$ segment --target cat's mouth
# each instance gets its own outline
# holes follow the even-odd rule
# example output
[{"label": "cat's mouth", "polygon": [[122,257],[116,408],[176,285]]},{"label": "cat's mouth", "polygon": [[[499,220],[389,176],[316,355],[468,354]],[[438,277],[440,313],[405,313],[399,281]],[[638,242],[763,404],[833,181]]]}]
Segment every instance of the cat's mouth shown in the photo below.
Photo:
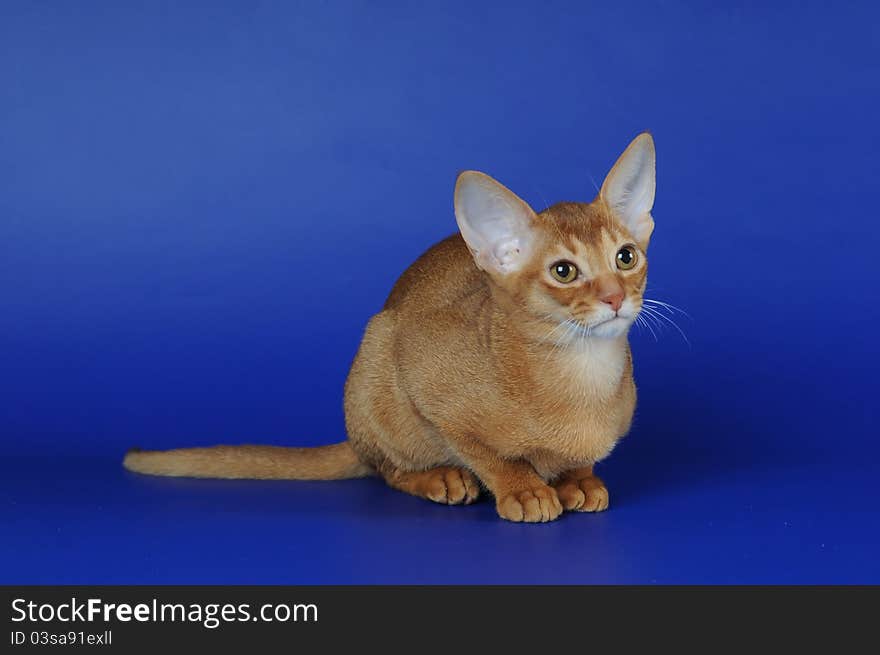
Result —
[{"label": "cat's mouth", "polygon": [[591,321],[586,317],[573,317],[566,320],[561,320],[555,329],[555,333],[561,328],[567,328],[566,333],[562,338],[572,341],[577,341],[594,337],[606,337],[615,336],[623,332],[632,320],[630,316],[618,313],[598,320]]},{"label": "cat's mouth", "polygon": [[595,328],[600,326],[605,325],[611,324],[616,321],[625,321],[630,320],[626,316],[619,314],[615,314],[615,315],[599,321],[590,324],[588,328]]},{"label": "cat's mouth", "polygon": [[588,324],[585,336],[604,337],[613,337],[625,332],[632,320],[629,316],[618,313],[616,314]]}]

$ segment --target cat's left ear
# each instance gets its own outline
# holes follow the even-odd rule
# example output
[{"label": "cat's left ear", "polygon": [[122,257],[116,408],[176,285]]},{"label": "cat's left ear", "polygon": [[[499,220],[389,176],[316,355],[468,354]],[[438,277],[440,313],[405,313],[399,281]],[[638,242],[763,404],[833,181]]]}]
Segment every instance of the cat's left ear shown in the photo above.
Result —
[{"label": "cat's left ear", "polygon": [[655,224],[651,215],[655,194],[655,170],[656,160],[654,142],[649,132],[643,132],[634,139],[619,158],[607,176],[601,188],[600,195],[617,217],[627,228],[642,248],[646,249]]},{"label": "cat's left ear", "polygon": [[506,275],[519,269],[527,261],[535,241],[534,224],[536,216],[528,204],[511,191],[488,175],[475,171],[465,171],[459,175],[455,186],[454,201],[455,216],[461,233],[471,252],[478,267],[491,273]]}]

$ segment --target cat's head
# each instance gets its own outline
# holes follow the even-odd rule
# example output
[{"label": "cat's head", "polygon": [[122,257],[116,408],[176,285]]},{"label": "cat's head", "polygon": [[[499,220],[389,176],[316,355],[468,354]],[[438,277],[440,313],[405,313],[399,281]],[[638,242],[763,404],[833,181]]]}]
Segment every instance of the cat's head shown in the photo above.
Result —
[{"label": "cat's head", "polygon": [[559,203],[537,214],[519,197],[489,176],[475,171],[466,171],[459,176],[455,187],[455,212],[460,231],[478,267],[488,274],[498,289],[536,320],[575,328],[573,333],[584,336],[615,337],[627,332],[640,311],[647,278],[646,250],[654,225],[651,214],[655,191],[655,150],[651,134],[643,133],[636,137],[619,158],[606,178],[598,195],[591,203]]}]

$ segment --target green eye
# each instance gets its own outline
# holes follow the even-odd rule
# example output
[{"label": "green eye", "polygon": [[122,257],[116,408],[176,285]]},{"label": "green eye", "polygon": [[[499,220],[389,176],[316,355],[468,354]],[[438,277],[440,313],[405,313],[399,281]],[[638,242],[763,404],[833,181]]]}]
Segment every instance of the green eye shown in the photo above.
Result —
[{"label": "green eye", "polygon": [[578,275],[578,269],[573,263],[566,261],[560,261],[553,264],[550,269],[550,272],[553,278],[559,282],[567,284],[575,280]]},{"label": "green eye", "polygon": [[616,259],[617,267],[622,270],[628,270],[633,268],[636,264],[638,259],[636,249],[632,246],[624,246],[616,253]]}]

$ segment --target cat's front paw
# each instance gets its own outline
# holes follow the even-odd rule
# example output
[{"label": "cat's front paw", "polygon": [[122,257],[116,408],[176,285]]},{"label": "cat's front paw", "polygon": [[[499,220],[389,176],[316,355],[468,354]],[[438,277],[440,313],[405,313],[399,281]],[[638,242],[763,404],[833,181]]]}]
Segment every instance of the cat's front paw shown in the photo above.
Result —
[{"label": "cat's front paw", "polygon": [[606,510],[609,505],[609,494],[603,482],[598,477],[590,475],[579,479],[564,479],[554,485],[559,498],[565,509],[570,511],[597,512]]},{"label": "cat's front paw", "polygon": [[522,489],[500,495],[497,499],[496,506],[497,512],[502,518],[516,522],[545,522],[555,520],[564,510],[555,490],[547,485],[535,486],[531,488]]}]

